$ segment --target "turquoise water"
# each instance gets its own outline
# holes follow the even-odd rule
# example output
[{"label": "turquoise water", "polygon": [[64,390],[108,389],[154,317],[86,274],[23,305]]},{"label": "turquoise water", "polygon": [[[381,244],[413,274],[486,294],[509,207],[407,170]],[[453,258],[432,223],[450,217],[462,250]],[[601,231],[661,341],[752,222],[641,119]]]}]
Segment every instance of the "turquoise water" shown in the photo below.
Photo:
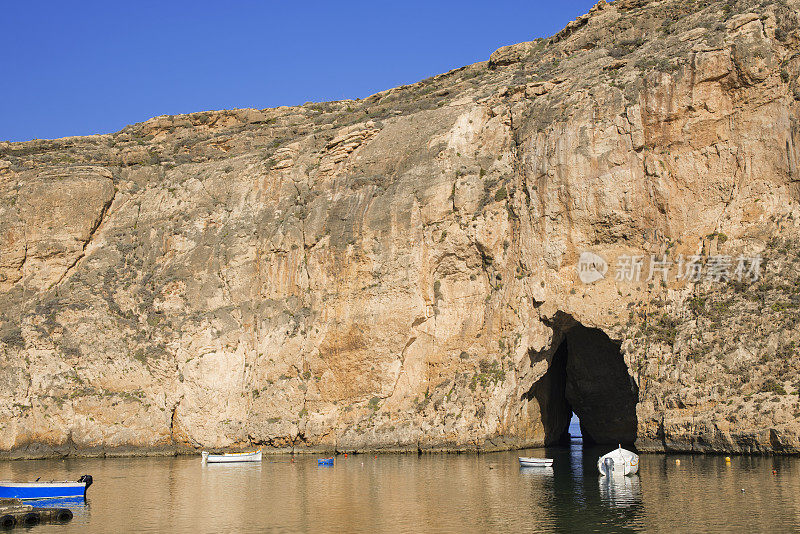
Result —
[{"label": "turquoise water", "polygon": [[[639,477],[609,483],[597,475],[596,458],[608,449],[583,449],[577,440],[572,446],[503,453],[451,455],[358,455],[338,456],[334,467],[318,467],[314,456],[266,456],[263,464],[202,465],[198,457],[18,461],[0,463],[0,479],[76,479],[85,472],[95,477],[86,503],[71,506],[76,516],[69,525],[43,525],[24,531],[33,533],[170,532],[411,532],[663,532],[800,531],[800,461],[796,458],[734,457],[728,466],[722,456],[642,455]],[[554,457],[553,469],[519,468],[517,455]]]}]

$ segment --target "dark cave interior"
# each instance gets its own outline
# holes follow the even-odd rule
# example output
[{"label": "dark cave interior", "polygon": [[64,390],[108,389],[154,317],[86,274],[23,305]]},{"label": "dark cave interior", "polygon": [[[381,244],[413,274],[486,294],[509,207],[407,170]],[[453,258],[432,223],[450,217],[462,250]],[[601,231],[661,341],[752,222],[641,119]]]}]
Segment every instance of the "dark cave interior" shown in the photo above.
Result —
[{"label": "dark cave interior", "polygon": [[628,370],[620,351],[620,346],[599,329],[589,328],[573,321],[564,331],[547,372],[532,387],[524,397],[538,401],[545,430],[545,443],[549,445],[561,442],[568,438],[568,428],[573,413],[579,418],[584,444],[633,444],[636,438],[637,427],[636,406],[638,399],[638,389]]}]

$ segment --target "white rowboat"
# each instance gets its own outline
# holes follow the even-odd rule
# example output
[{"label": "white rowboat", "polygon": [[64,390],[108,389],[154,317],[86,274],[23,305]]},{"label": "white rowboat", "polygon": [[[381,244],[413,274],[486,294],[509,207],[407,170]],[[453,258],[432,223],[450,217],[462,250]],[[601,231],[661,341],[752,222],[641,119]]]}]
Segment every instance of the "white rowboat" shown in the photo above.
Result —
[{"label": "white rowboat", "polygon": [[525,467],[551,467],[553,463],[553,459],[545,458],[523,457],[519,457],[520,466]]},{"label": "white rowboat", "polygon": [[206,451],[202,451],[202,462],[207,463],[222,463],[245,462],[261,462],[262,458],[262,450],[250,452],[235,453],[211,454]]},{"label": "white rowboat", "polygon": [[603,476],[635,475],[638,471],[639,463],[639,456],[633,452],[623,449],[619,446],[617,450],[614,450],[600,457],[597,464],[599,472]]}]

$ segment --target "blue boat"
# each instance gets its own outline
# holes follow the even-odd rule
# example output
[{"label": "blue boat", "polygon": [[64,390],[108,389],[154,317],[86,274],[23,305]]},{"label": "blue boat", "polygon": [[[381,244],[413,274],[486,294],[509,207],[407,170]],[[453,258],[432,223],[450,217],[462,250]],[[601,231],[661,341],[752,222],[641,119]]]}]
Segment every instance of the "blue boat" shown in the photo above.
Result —
[{"label": "blue boat", "polygon": [[62,481],[64,482],[52,481],[42,482],[38,481],[32,482],[8,482],[0,481],[0,498],[12,498],[24,500],[51,499],[64,499],[85,498],[86,491],[93,481],[92,475],[84,475],[76,482]]},{"label": "blue boat", "polygon": [[318,461],[318,465],[328,465],[332,466],[334,463],[334,458],[332,457],[330,458],[321,458],[316,461]]}]

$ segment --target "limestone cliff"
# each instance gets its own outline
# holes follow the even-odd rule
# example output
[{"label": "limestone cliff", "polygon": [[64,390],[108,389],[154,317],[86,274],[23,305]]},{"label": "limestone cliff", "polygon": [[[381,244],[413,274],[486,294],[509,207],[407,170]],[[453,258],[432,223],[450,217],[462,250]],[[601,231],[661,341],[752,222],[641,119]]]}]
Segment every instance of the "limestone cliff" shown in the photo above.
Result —
[{"label": "limestone cliff", "polygon": [[[798,170],[800,43],[797,1],[621,0],[598,5],[551,38],[501,48],[486,61],[363,99],[260,110],[236,110],[158,117],[107,135],[0,144],[0,449],[7,456],[122,452],[261,445],[276,450],[392,450],[491,449],[540,445],[558,440],[574,410],[590,437],[601,442],[634,442],[642,450],[799,452],[800,174]],[[717,277],[655,276],[651,258],[700,258],[707,275],[715,258],[731,258],[731,271]],[[593,279],[582,279],[579,259],[587,251],[599,257]],[[615,270],[637,255],[644,258],[640,280]],[[738,257],[763,259],[743,277],[735,271]]]}]

